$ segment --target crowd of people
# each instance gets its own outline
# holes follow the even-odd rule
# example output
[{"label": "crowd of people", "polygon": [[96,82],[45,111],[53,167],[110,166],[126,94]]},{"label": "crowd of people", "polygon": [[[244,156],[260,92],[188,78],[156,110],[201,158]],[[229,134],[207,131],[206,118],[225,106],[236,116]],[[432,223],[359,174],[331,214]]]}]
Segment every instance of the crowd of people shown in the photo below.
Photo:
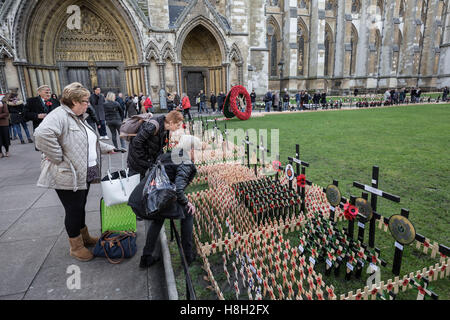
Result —
[{"label": "crowd of people", "polygon": [[[95,245],[99,239],[90,232],[86,223],[86,204],[91,184],[100,182],[102,171],[102,155],[128,151],[127,162],[131,175],[139,174],[141,179],[146,179],[158,161],[164,164],[169,179],[177,186],[177,205],[169,210],[176,210],[171,216],[181,219],[182,244],[187,261],[190,265],[195,258],[192,235],[194,206],[188,201],[184,191],[196,174],[193,151],[204,146],[198,137],[187,135],[181,136],[177,155],[182,157],[183,161],[172,161],[171,151],[163,152],[168,143],[169,134],[181,128],[185,115],[189,115],[189,100],[184,93],[182,99],[175,93],[167,95],[167,105],[170,112],[151,116],[152,122],[144,122],[139,126],[135,135],[128,140],[129,144],[119,136],[123,120],[136,114],[152,112],[153,108],[150,98],[143,95],[139,96],[124,97],[121,93],[108,92],[105,97],[99,87],[94,87],[92,93],[77,81],[65,87],[59,99],[51,93],[50,87],[45,85],[38,88],[36,97],[28,99],[26,104],[18,98],[17,93],[8,93],[0,102],[0,144],[4,146],[8,158],[10,141],[9,128],[21,139],[21,143],[26,143],[20,131],[23,127],[29,143],[35,143],[35,149],[41,153],[41,172],[36,186],[54,189],[65,211],[64,223],[69,243],[69,255],[80,261],[88,261],[94,258],[93,252],[88,248]],[[146,242],[140,261],[140,268],[148,268],[161,258],[154,251],[157,238],[165,218],[160,217],[152,220],[146,236]],[[34,142],[27,127],[27,121],[32,121]],[[109,139],[106,127],[110,128],[112,144],[103,142]]]}]

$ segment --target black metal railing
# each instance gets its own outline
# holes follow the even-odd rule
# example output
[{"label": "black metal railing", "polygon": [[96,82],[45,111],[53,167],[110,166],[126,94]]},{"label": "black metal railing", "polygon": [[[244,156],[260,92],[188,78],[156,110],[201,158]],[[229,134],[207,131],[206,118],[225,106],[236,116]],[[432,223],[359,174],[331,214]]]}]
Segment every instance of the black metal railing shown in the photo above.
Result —
[{"label": "black metal railing", "polygon": [[187,262],[181,242],[179,234],[177,230],[173,219],[171,219],[170,222],[171,233],[171,237],[170,241],[172,242],[174,238],[175,237],[180,255],[181,259],[181,263],[183,267],[185,275],[186,287],[186,296],[187,300],[196,300],[196,295],[193,286],[191,277],[189,272],[189,268]]}]

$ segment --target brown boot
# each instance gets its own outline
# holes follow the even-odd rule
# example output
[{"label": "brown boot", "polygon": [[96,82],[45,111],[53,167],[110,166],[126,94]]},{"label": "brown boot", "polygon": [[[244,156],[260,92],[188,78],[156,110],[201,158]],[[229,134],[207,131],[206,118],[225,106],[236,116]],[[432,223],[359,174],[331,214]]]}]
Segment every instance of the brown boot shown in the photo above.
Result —
[{"label": "brown boot", "polygon": [[99,239],[100,238],[95,237],[91,237],[89,234],[87,226],[84,227],[84,228],[80,230],[84,245],[84,246],[88,247],[91,246],[95,246]]},{"label": "brown boot", "polygon": [[92,259],[93,259],[94,255],[84,246],[82,236],[80,235],[77,237],[73,238],[69,238],[70,246],[70,255],[80,261],[88,261]]}]

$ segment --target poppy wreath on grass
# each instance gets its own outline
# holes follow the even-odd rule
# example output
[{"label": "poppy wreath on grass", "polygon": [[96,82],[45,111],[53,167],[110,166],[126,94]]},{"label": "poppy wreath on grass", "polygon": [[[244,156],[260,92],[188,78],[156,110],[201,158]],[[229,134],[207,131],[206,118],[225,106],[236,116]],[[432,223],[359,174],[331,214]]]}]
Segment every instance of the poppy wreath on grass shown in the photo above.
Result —
[{"label": "poppy wreath on grass", "polygon": [[[234,86],[229,92],[225,100],[223,110],[225,117],[229,118],[233,118],[235,116],[241,120],[247,120],[250,118],[252,110],[251,98],[247,91],[244,87],[239,85],[240,86]],[[241,95],[243,95],[246,103],[246,111],[242,112],[237,105],[237,98]]]}]

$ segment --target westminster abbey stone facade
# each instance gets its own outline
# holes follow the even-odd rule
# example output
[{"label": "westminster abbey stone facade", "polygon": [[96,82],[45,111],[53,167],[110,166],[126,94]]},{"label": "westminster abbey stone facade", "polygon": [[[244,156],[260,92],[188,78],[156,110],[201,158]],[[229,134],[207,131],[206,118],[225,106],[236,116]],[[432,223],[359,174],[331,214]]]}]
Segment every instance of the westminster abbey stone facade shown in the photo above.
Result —
[{"label": "westminster abbey stone facade", "polygon": [[[61,93],[63,87],[73,81],[80,81],[89,88],[98,85],[105,91],[120,91],[126,94],[149,94],[157,106],[161,92],[185,92],[192,96],[202,89],[206,92],[226,92],[234,85],[241,84],[261,95],[270,89],[286,88],[292,92],[299,90],[325,90],[331,94],[347,94],[358,88],[360,92],[384,92],[386,88],[419,87],[426,90],[435,90],[450,84],[450,4],[448,0],[1,0],[0,4],[0,91],[17,90],[25,98],[36,95],[36,89],[43,84],[49,84],[55,93]],[[77,28],[75,19],[78,12],[80,20]]]}]

